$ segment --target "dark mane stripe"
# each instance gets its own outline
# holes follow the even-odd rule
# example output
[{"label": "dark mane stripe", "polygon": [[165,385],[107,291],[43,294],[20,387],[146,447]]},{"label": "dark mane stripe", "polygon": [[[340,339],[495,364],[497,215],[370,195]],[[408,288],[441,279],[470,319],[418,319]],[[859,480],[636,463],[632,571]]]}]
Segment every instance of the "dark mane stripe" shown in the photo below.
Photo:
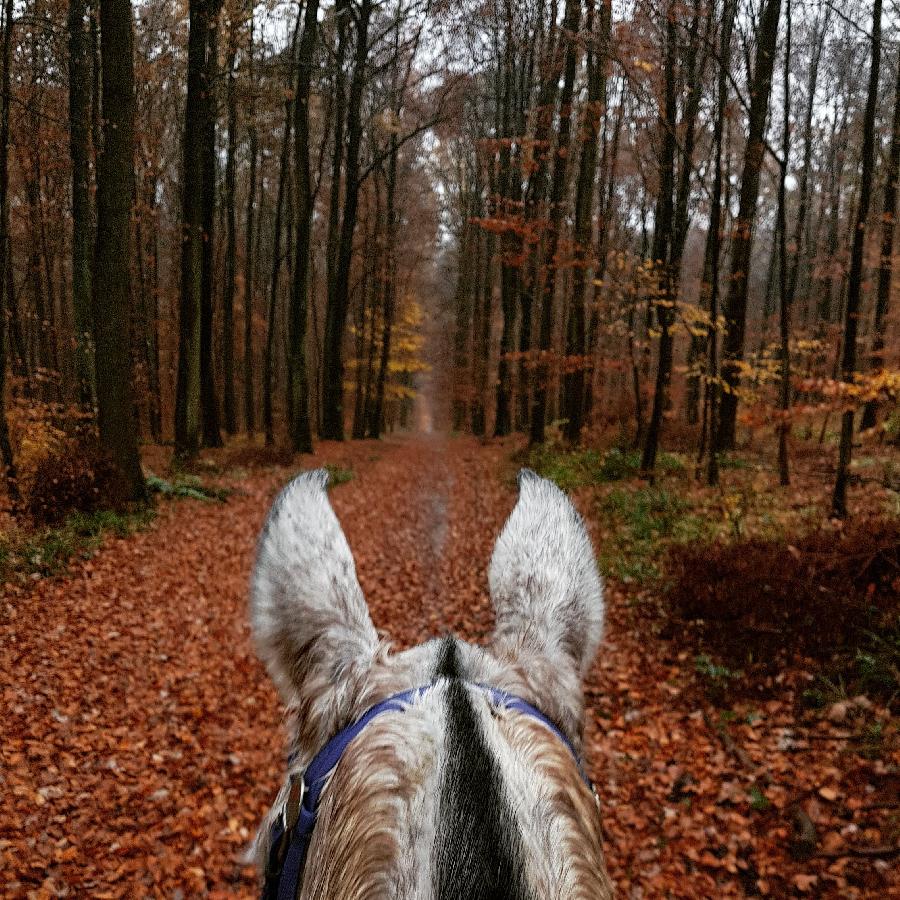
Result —
[{"label": "dark mane stripe", "polygon": [[434,677],[449,678],[446,706],[446,762],[442,775],[439,805],[439,818],[432,875],[435,900],[536,900],[528,889],[522,870],[523,855],[520,836],[515,819],[502,789],[502,776],[497,762],[487,746],[468,693],[463,683],[464,673],[460,670],[455,639],[449,636],[444,642]]}]

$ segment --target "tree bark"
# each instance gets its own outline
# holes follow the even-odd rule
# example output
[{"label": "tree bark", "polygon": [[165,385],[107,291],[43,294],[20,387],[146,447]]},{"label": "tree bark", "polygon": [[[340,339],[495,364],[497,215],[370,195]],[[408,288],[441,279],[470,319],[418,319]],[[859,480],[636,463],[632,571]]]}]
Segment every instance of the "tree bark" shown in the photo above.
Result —
[{"label": "tree bark", "polygon": [[[900,61],[898,61],[896,80],[891,145],[885,188],[882,221],[882,239],[871,354],[871,366],[875,372],[884,366],[885,329],[890,303],[893,253],[898,185],[898,171],[900,167]],[[870,400],[864,408],[860,428],[867,429],[875,427],[877,420],[877,400]]]},{"label": "tree bark", "polygon": [[209,71],[210,31],[214,26],[221,0],[191,0],[188,50],[187,87],[183,139],[181,280],[178,367],[176,390],[175,435],[176,454],[183,459],[193,456],[200,446],[202,416],[201,411],[201,322],[204,303],[204,273],[205,173],[207,158],[207,120],[211,113],[210,86],[207,82]]},{"label": "tree bark", "polygon": [[707,353],[706,423],[708,456],[706,478],[710,487],[719,484],[719,462],[717,432],[720,391],[719,379],[719,345],[718,341],[719,293],[724,179],[723,174],[723,142],[728,94],[728,69],[730,64],[732,31],[737,0],[724,0],[720,38],[718,67],[717,104],[713,139],[715,151],[714,171],[709,228],[704,263],[702,292],[707,293],[710,319]]},{"label": "tree bark", "polygon": [[641,470],[651,474],[655,467],[663,412],[667,403],[672,364],[673,350],[671,328],[674,302],[671,245],[674,220],[675,157],[676,147],[675,129],[677,107],[675,70],[676,44],[675,11],[670,1],[666,14],[666,37],[664,59],[664,105],[660,117],[660,144],[662,151],[660,162],[660,186],[655,215],[652,254],[653,265],[657,268],[658,289],[660,299],[656,304],[657,317],[661,331],[659,344],[657,370],[653,404],[642,455]]},{"label": "tree bark", "polygon": [[586,58],[587,101],[583,114],[581,137],[582,144],[576,190],[573,242],[574,246],[573,294],[566,330],[566,357],[582,357],[576,364],[570,362],[564,380],[564,435],[571,444],[577,443],[582,429],[585,409],[585,383],[588,354],[585,310],[587,274],[590,266],[593,208],[600,124],[606,110],[606,65],[611,29],[611,0],[601,0],[599,30],[594,34],[594,0],[587,0],[586,31],[590,45]]},{"label": "tree bark", "polygon": [[213,341],[216,185],[217,161],[215,136],[217,116],[216,88],[218,76],[218,14],[222,4],[219,0],[215,15],[211,20],[208,33],[209,46],[206,59],[204,94],[205,108],[203,138],[202,212],[203,224],[201,290],[201,338],[200,347],[201,403],[203,444],[208,447],[221,447],[222,443],[213,358]]},{"label": "tree bark", "polygon": [[532,445],[544,443],[550,370],[547,360],[552,346],[553,326],[553,309],[557,267],[556,256],[562,224],[564,194],[568,157],[570,149],[571,112],[578,58],[578,33],[581,15],[581,0],[566,0],[563,22],[565,53],[563,84],[559,100],[559,115],[557,145],[554,158],[549,200],[549,229],[543,261],[544,279],[539,295],[541,302],[541,313],[539,343],[542,358],[537,367],[534,389],[534,401],[531,414],[529,438]]},{"label": "tree bark", "polygon": [[324,331],[322,437],[327,439],[344,440],[343,381],[344,377],[343,344],[349,303],[351,262],[359,196],[359,157],[362,135],[362,103],[368,53],[368,29],[373,7],[373,0],[361,0],[356,16],[357,33],[354,66],[347,105],[347,145],[345,163],[345,193],[335,276],[328,298]]},{"label": "tree bark", "polygon": [[660,144],[662,151],[659,167],[659,195],[657,199],[653,230],[653,265],[658,269],[659,301],[655,306],[660,329],[659,344],[659,356],[656,366],[656,383],[641,463],[641,470],[652,474],[655,467],[660,428],[669,393],[669,385],[672,375],[672,326],[675,297],[673,290],[675,276],[672,270],[671,243],[675,212],[675,120],[677,109],[675,78],[675,11],[671,2],[666,13],[666,41],[664,59],[665,102],[660,117]]},{"label": "tree bark", "polygon": [[[255,369],[253,347],[253,312],[256,282],[256,207],[258,151],[258,134],[255,115],[256,96],[254,74],[254,21],[251,9],[249,28],[248,51],[248,81],[250,100],[248,111],[248,132],[250,157],[248,191],[245,224],[244,331],[244,401],[245,427],[248,437],[253,438],[256,429],[255,378]],[[281,251],[276,247],[273,251],[276,255]],[[278,238],[280,244],[280,232]]]},{"label": "tree bark", "polygon": [[[275,348],[275,337],[277,322],[280,271],[286,254],[282,253],[282,233],[284,213],[288,187],[293,116],[293,101],[291,92],[287,90],[284,104],[285,118],[280,157],[278,182],[273,233],[272,267],[269,284],[266,339],[263,363],[263,423],[266,446],[272,446],[275,440],[273,411]],[[302,18],[298,15],[293,34],[289,59],[293,62],[296,57],[297,42]],[[292,71],[288,73],[288,84],[293,85],[295,76]]]},{"label": "tree bark", "polygon": [[235,204],[236,182],[237,108],[235,71],[238,47],[238,24],[233,10],[229,17],[228,52],[226,64],[226,99],[227,133],[224,196],[226,231],[225,271],[222,299],[222,342],[224,427],[229,436],[237,433],[237,419],[235,393],[234,354],[234,303],[235,295],[237,255],[236,213]]},{"label": "tree bark", "polygon": [[474,386],[471,376],[474,362],[471,346],[474,313],[473,306],[473,276],[475,228],[469,222],[469,186],[464,184],[461,176],[461,224],[458,236],[456,286],[454,298],[455,315],[453,349],[453,392],[451,418],[453,431],[463,431],[471,406],[470,392]]},{"label": "tree bark", "polygon": [[334,65],[333,107],[333,129],[328,228],[326,242],[326,264],[328,297],[333,293],[336,278],[340,237],[341,175],[345,141],[344,137],[346,122],[346,84],[345,69],[347,42],[347,31],[350,18],[350,8],[348,0],[336,0],[335,13],[337,36],[337,44]]},{"label": "tree bark", "polygon": [[[519,207],[522,197],[522,180],[517,166],[513,165],[511,143],[516,134],[519,117],[518,109],[526,104],[516,89],[513,32],[513,6],[510,0],[504,0],[506,35],[502,61],[499,54],[499,23],[495,23],[494,45],[497,52],[494,101],[497,109],[495,131],[500,139],[498,170],[492,174],[492,192],[495,196],[495,216],[502,218],[520,217]],[[520,269],[524,261],[522,239],[511,226],[504,230],[500,238],[500,283],[502,326],[498,365],[494,435],[500,437],[508,435],[512,429],[512,366],[509,356],[513,351],[517,312],[521,297],[521,282]],[[523,325],[520,331],[520,348],[529,343],[529,324],[523,311]],[[520,392],[526,389],[520,383]]]},{"label": "tree bark", "polygon": [[97,240],[93,303],[93,315],[99,431],[101,447],[113,461],[116,471],[108,499],[112,504],[145,499],[145,485],[138,452],[137,423],[132,393],[132,366],[129,352],[131,207],[133,201],[134,165],[134,77],[131,0],[100,0],[101,59],[102,63],[103,145],[98,158],[97,183]]},{"label": "tree bark", "polygon": [[[368,420],[368,437],[375,439],[380,438],[384,423],[385,394],[391,345],[396,296],[397,266],[397,215],[396,202],[398,147],[396,133],[392,133],[390,139],[391,147],[388,162],[385,207],[385,235],[386,239],[384,269],[385,275],[381,350],[380,354],[373,407]],[[399,101],[394,113],[399,114]]]},{"label": "tree bark", "polygon": [[90,150],[91,65],[86,20],[89,10],[87,0],[70,0],[68,12],[69,47],[69,105],[70,151],[72,166],[72,302],[75,337],[75,370],[78,400],[82,408],[92,408],[94,396],[94,367],[91,340],[92,266],[92,232]]},{"label": "tree bark", "polygon": [[790,65],[792,34],[792,24],[791,7],[789,2],[786,8],[786,26],[784,62],[783,120],[782,157],[779,176],[777,218],[779,264],[779,287],[780,303],[779,326],[781,364],[779,400],[783,418],[778,427],[778,459],[780,484],[787,487],[790,483],[790,474],[788,444],[790,426],[788,415],[790,404],[790,332],[791,310],[787,253],[786,184],[790,147]]},{"label": "tree bark", "polygon": [[310,257],[312,250],[312,224],[313,202],[311,179],[309,105],[314,52],[317,39],[318,0],[307,0],[304,16],[303,33],[300,44],[294,107],[294,163],[297,210],[297,229],[288,331],[289,373],[289,423],[292,448],[298,452],[312,452],[312,438],[309,413],[309,388],[306,353],[306,341],[308,312]]},{"label": "tree bark", "polygon": [[13,0],[6,0],[3,4],[3,36],[0,81],[2,88],[0,115],[0,458],[5,470],[5,477],[10,498],[15,502],[19,496],[17,485],[15,463],[10,442],[5,403],[6,347],[6,331],[7,315],[11,302],[13,287],[11,272],[11,254],[9,229],[9,101],[10,93],[13,22]]},{"label": "tree bark", "polygon": [[[863,125],[862,168],[860,190],[852,248],[844,326],[843,351],[841,365],[841,378],[846,384],[853,381],[857,365],[857,337],[863,273],[863,256],[870,205],[875,152],[875,123],[878,95],[881,49],[881,26],[882,0],[873,0],[872,49],[868,94]],[[854,412],[851,407],[843,413],[836,479],[832,500],[832,514],[839,519],[847,516],[846,492],[851,459],[854,424]]]},{"label": "tree bark", "polygon": [[739,369],[743,356],[752,247],[761,172],[765,151],[764,139],[771,89],[782,0],[767,0],[762,13],[758,34],[751,94],[748,135],[745,153],[738,213],[733,230],[729,290],[723,310],[726,321],[723,355],[722,375],[726,388],[720,399],[716,450],[730,450],[735,448],[738,397],[736,392],[740,383]]}]

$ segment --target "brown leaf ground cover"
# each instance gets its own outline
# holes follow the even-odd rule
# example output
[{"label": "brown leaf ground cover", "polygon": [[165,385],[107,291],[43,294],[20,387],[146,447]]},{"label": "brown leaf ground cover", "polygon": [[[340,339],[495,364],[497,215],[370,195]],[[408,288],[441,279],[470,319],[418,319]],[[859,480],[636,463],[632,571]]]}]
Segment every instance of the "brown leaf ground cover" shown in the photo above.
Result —
[{"label": "brown leaf ground cover", "polygon": [[[150,527],[126,538],[111,538],[93,558],[74,563],[65,576],[5,584],[0,609],[3,739],[0,779],[0,895],[12,897],[253,897],[255,876],[240,858],[279,781],[283,750],[279,703],[252,651],[246,619],[246,586],[257,533],[269,501],[293,469],[277,466],[225,479],[234,490],[227,503],[164,502]],[[896,867],[898,759],[846,740],[851,703],[840,721],[799,716],[792,698],[809,680],[802,670],[784,672],[784,693],[758,707],[734,707],[725,718],[700,689],[694,655],[673,637],[666,641],[617,585],[608,584],[608,634],[588,683],[588,757],[602,799],[610,871],[622,897],[826,896],[839,897],[887,896],[900,889]],[[486,568],[494,539],[515,498],[506,447],[467,440],[410,439],[323,447],[301,467],[329,462],[354,476],[332,490],[333,502],[352,546],[376,625],[404,647],[449,629],[476,641],[489,635],[492,617],[486,591]]]}]

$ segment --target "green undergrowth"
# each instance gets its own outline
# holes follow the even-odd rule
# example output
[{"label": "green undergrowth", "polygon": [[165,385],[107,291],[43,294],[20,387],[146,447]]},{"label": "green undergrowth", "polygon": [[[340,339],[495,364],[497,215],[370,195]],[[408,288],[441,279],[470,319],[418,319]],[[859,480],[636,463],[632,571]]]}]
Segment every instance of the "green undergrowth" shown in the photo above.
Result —
[{"label": "green undergrowth", "polygon": [[603,534],[598,547],[601,570],[625,584],[656,585],[663,576],[665,550],[668,544],[712,538],[712,530],[702,514],[695,514],[685,492],[677,489],[677,482],[690,478],[688,457],[679,454],[660,453],[657,460],[656,482],[653,486],[640,477],[641,452],[614,447],[604,450],[589,448],[566,448],[557,443],[550,443],[529,449],[516,460],[556,483],[562,489],[568,492],[593,487],[595,516]]},{"label": "green undergrowth", "polygon": [[[761,690],[761,685],[774,683],[792,657],[809,660],[810,670],[822,684],[841,683],[851,694],[864,693],[895,706],[900,698],[900,559],[900,519],[890,511],[891,492],[841,528],[828,523],[827,503],[818,480],[798,478],[799,487],[780,489],[771,463],[746,454],[730,454],[721,459],[721,486],[709,487],[696,479],[692,457],[661,453],[653,484],[641,477],[639,453],[623,449],[566,448],[559,441],[518,454],[513,461],[528,466],[570,492],[578,490],[578,506],[592,522],[599,565],[606,576],[624,586],[629,603],[658,622],[660,633],[684,644],[696,661],[695,675],[715,700]],[[862,454],[858,471],[877,470],[880,482],[890,487],[888,463],[869,464]]]},{"label": "green undergrowth", "polygon": [[660,486],[630,485],[615,488],[600,494],[596,501],[597,517],[602,522],[603,538],[599,550],[600,564],[604,572],[627,584],[649,586],[658,584],[665,577],[665,559],[668,546],[712,539],[714,530],[709,521],[692,511],[690,502],[677,492]]},{"label": "green undergrowth", "polygon": [[[615,447],[605,451],[588,448],[565,449],[553,444],[545,444],[530,449],[521,460],[523,464],[556,483],[565,491],[573,491],[586,486],[604,484],[637,477],[640,473],[641,451],[623,449]],[[657,461],[657,471],[663,477],[684,471],[686,466],[685,458],[677,454],[661,453]]]},{"label": "green undergrowth", "polygon": [[231,489],[205,485],[199,476],[185,473],[180,473],[169,481],[152,474],[147,477],[146,481],[148,489],[153,493],[167,498],[191,499],[203,502],[224,502],[231,493]]},{"label": "green undergrowth", "polygon": [[350,468],[328,463],[324,466],[329,476],[329,487],[335,487],[352,481],[355,476],[354,471]]},{"label": "green undergrowth", "polygon": [[[92,557],[109,536],[126,537],[146,527],[155,519],[156,511],[152,504],[121,511],[109,510],[75,511],[66,516],[61,523],[50,526],[14,525],[0,535],[0,583],[54,576],[64,573],[71,562]],[[207,485],[196,475],[178,473],[170,481],[151,474],[145,480],[151,496],[207,502],[224,502],[231,493],[229,489]]]},{"label": "green undergrowth", "polygon": [[74,559],[89,559],[99,548],[107,536],[125,537],[147,526],[155,518],[155,511],[151,506],[129,512],[102,510],[88,513],[76,512],[71,514],[59,525],[34,529],[14,528],[0,535],[0,583],[15,579],[46,577],[61,574]]}]

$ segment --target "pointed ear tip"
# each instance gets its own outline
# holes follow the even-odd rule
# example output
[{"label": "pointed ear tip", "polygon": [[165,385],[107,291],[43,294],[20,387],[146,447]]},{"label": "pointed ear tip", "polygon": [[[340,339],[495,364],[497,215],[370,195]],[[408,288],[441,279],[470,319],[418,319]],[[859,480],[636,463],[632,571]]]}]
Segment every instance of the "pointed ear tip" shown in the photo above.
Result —
[{"label": "pointed ear tip", "polygon": [[517,483],[520,496],[528,495],[533,496],[540,496],[544,495],[551,496],[557,495],[565,497],[565,492],[551,479],[542,476],[528,467],[520,469],[517,478]]},{"label": "pointed ear tip", "polygon": [[296,475],[288,484],[286,489],[290,490],[302,489],[306,486],[314,489],[325,490],[328,484],[330,477],[328,470],[321,466],[320,468],[307,470]]}]

